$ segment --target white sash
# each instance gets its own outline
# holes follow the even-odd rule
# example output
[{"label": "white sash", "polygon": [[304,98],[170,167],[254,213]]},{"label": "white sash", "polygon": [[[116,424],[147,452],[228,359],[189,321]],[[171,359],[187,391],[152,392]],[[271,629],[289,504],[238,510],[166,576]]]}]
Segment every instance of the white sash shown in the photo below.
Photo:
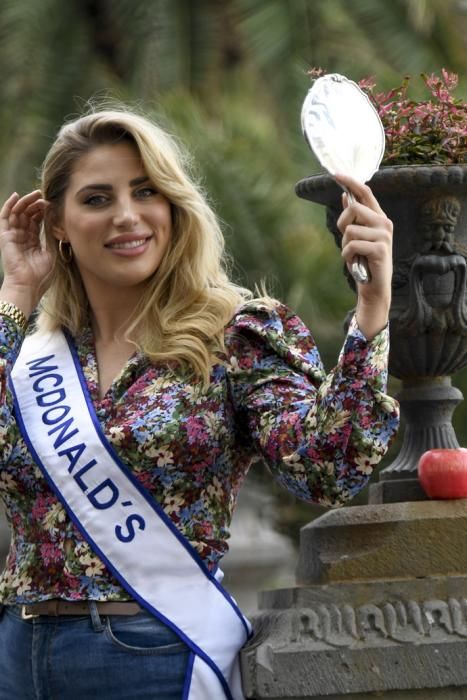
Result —
[{"label": "white sash", "polygon": [[116,455],[104,435],[91,402],[75,350],[62,331],[46,335],[34,335],[26,337],[12,373],[11,380],[17,418],[22,434],[35,461],[85,539],[122,585],[144,608],[170,626],[192,650],[184,696],[184,700],[244,700],[241,686],[238,653],[250,635],[250,627],[233,600],[161,508]]}]

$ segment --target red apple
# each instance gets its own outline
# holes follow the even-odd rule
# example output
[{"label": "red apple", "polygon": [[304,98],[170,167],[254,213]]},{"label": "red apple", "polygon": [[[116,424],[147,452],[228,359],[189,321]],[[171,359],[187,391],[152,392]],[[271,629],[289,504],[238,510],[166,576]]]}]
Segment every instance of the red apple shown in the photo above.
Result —
[{"label": "red apple", "polygon": [[430,498],[439,499],[452,499],[467,498],[467,448],[462,448],[450,449],[431,449],[422,455],[418,463],[418,475],[422,488]]}]

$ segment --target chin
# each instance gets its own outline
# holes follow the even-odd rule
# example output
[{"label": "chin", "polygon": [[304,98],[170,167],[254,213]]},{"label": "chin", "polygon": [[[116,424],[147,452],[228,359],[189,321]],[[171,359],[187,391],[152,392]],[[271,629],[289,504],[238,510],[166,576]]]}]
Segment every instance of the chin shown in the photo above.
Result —
[{"label": "chin", "polygon": [[111,284],[127,288],[135,287],[146,284],[154,277],[157,272],[158,266],[156,267],[152,267],[145,270],[135,271],[131,274],[126,273],[121,275],[116,275],[111,278]]}]

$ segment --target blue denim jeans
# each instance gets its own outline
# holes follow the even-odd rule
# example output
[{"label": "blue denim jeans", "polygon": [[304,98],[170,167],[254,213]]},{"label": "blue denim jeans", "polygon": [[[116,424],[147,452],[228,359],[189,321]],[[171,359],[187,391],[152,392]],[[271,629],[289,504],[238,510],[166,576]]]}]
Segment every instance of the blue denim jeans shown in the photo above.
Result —
[{"label": "blue denim jeans", "polygon": [[99,616],[94,604],[90,603],[91,615],[79,616],[40,617],[22,621],[20,608],[5,606],[0,621],[0,700],[182,700],[190,653],[188,648],[173,631],[146,612],[131,616]]}]

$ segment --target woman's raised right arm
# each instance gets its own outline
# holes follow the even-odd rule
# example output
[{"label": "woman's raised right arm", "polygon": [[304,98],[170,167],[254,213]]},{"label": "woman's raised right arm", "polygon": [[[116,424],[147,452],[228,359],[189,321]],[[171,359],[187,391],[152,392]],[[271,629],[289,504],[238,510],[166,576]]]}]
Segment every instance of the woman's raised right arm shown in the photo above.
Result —
[{"label": "woman's raised right arm", "polygon": [[37,190],[21,197],[16,192],[8,198],[0,210],[0,249],[3,271],[3,281],[0,291],[0,470],[6,464],[19,436],[19,431],[13,415],[12,397],[8,387],[8,376],[19,352],[24,336],[26,322],[46,288],[52,265],[52,256],[43,246],[40,239],[40,229],[47,204],[38,190]]},{"label": "woman's raised right arm", "polygon": [[47,204],[38,189],[22,197],[14,192],[4,203],[0,211],[0,248],[3,270],[3,281],[0,291],[0,300],[12,304],[22,311],[26,318],[29,317],[47,286],[47,280],[52,268],[52,256],[45,248],[40,239],[40,229]]}]

